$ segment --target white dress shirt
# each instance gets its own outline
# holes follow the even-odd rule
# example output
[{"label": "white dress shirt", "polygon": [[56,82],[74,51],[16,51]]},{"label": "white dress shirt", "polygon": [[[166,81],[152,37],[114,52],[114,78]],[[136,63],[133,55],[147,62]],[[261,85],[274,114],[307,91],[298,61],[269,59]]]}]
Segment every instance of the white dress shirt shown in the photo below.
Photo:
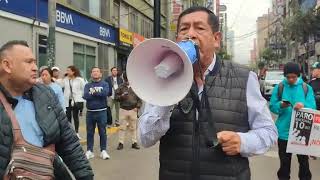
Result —
[{"label": "white dress shirt", "polygon": [[[277,131],[270,112],[268,108],[267,102],[262,96],[260,92],[260,88],[257,76],[254,72],[250,72],[247,83],[246,93],[248,113],[248,120],[250,129],[247,133],[242,133],[238,132],[241,140],[241,145],[240,152],[242,156],[247,157],[254,155],[264,154],[271,146],[275,144],[278,136]],[[157,106],[146,103],[142,115],[140,116],[138,128],[139,132],[139,138],[141,145],[145,147],[149,147],[155,144],[163,136],[164,136],[170,127],[170,118],[173,106],[169,106],[165,107]],[[204,75],[207,75],[213,68],[215,64],[215,57],[211,64],[208,68]],[[199,97],[200,99],[203,90],[203,86],[199,88]]]}]

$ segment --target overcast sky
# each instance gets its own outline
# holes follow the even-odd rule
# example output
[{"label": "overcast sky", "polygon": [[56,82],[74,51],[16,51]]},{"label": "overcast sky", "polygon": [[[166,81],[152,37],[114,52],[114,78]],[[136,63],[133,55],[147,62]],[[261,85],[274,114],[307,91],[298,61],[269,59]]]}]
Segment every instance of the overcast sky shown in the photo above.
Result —
[{"label": "overcast sky", "polygon": [[[225,4],[227,7],[227,14],[228,28],[234,30],[236,37],[249,33],[256,30],[256,23],[257,17],[264,15],[262,14],[267,14],[268,10],[271,6],[271,0],[220,0],[221,4]],[[254,35],[244,39],[242,38],[235,38],[235,55],[234,60],[242,64],[247,64],[250,59],[250,51],[253,47],[253,39],[257,37],[255,33]]]}]

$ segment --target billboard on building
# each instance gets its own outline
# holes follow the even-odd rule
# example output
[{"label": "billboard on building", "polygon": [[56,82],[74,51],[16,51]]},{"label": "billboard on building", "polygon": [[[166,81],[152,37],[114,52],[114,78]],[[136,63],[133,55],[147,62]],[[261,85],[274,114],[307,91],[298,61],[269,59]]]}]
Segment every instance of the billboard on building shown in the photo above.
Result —
[{"label": "billboard on building", "polygon": [[136,33],[133,33],[133,47],[135,47],[139,45],[139,44],[145,40],[145,38],[143,36]]},{"label": "billboard on building", "polygon": [[[62,4],[57,4],[56,11],[56,26],[60,28],[83,34],[91,37],[96,38],[105,42],[115,43],[116,37],[116,33],[115,28],[111,26],[94,19],[85,16],[78,12],[61,5]],[[0,10],[38,21],[45,23],[49,22],[48,21],[48,0],[10,0],[4,1],[6,0],[0,0]]]},{"label": "billboard on building", "polygon": [[122,45],[126,45],[129,46],[133,44],[133,33],[128,31],[128,30],[120,28],[119,31],[119,38],[120,42]]}]

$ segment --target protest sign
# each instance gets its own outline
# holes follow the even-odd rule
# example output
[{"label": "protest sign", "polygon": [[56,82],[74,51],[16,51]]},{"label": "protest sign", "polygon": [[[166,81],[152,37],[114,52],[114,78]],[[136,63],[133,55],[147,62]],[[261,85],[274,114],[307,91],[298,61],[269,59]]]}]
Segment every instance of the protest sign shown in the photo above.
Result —
[{"label": "protest sign", "polygon": [[287,147],[287,153],[291,153],[316,156],[320,157],[320,111],[318,111],[310,109],[302,109],[297,111],[293,111],[291,121],[289,132],[288,144]]}]

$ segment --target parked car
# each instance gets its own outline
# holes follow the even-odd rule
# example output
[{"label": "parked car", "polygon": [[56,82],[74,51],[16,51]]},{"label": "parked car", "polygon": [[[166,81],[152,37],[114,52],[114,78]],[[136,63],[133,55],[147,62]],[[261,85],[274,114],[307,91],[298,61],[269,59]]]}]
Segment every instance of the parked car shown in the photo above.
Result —
[{"label": "parked car", "polygon": [[266,76],[263,82],[262,89],[262,93],[264,97],[268,100],[269,100],[272,94],[273,88],[278,84],[284,79],[283,71],[267,71],[266,74]]}]

